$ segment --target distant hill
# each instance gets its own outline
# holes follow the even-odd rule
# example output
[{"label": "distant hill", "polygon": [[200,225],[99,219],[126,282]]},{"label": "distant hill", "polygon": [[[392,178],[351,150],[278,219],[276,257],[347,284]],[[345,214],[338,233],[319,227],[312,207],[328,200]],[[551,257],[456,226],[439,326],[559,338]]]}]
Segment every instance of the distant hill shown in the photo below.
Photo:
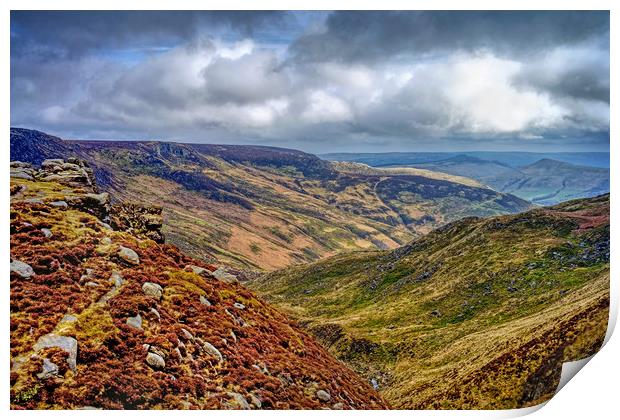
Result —
[{"label": "distant hill", "polygon": [[460,155],[464,155],[490,161],[495,161],[513,167],[525,166],[542,159],[553,159],[577,165],[610,168],[610,156],[608,152],[551,152],[547,153],[525,152],[513,152],[469,151],[467,152],[397,152],[375,153],[334,153],[320,154],[320,158],[336,161],[346,161],[364,163],[374,167],[387,166],[406,166],[440,161]]},{"label": "distant hill", "polygon": [[497,192],[474,181],[421,171],[384,171],[377,173],[362,173],[358,171],[342,171],[330,162],[300,151],[260,146],[216,145],[172,143],[149,141],[64,141],[36,131],[13,128],[11,132],[11,159],[37,163],[45,158],[75,156],[90,163],[99,185],[116,199],[137,201],[163,206],[164,232],[166,239],[192,256],[208,261],[213,258],[235,267],[267,270],[310,261],[345,250],[395,248],[432,229],[462,217],[497,215],[522,211],[530,207],[530,203],[515,196]]},{"label": "distant hill", "polygon": [[539,404],[551,398],[556,391],[563,362],[592,356],[600,347],[606,334],[609,304],[609,264],[610,260],[609,195],[599,197],[572,201],[519,214],[482,219],[468,218],[446,225],[396,250],[352,252],[270,273],[247,284],[275,305],[300,320],[333,354],[373,382],[389,403],[401,409],[509,409]]},{"label": "distant hill", "polygon": [[[387,164],[387,162],[400,160],[381,155],[377,157],[365,157],[360,160],[369,165],[369,160],[378,163],[380,168],[409,167],[471,178],[498,191],[511,194],[540,205],[549,205],[576,198],[592,197],[610,191],[610,174],[608,168],[577,165],[563,161],[545,158],[530,162],[532,157],[547,156],[543,154],[509,154],[497,152],[476,152],[471,154],[459,154],[439,159],[437,154],[419,154],[423,157],[399,159],[405,162],[425,160],[422,162],[405,164],[401,163]],[[571,154],[548,154],[552,156],[571,156],[571,160],[575,160]],[[504,159],[502,160],[489,160],[480,157]],[[587,152],[582,160],[587,160]],[[506,161],[513,162],[513,166]],[[426,158],[435,160],[427,161]],[[528,164],[521,165],[524,161]]]}]

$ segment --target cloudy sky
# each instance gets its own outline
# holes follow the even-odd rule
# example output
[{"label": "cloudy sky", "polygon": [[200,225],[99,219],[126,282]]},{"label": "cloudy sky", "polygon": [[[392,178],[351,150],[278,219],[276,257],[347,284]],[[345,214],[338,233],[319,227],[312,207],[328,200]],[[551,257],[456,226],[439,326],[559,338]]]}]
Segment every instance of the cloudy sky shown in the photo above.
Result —
[{"label": "cloudy sky", "polygon": [[155,139],[192,142],[262,144],[297,148],[315,153],[337,151],[418,151],[465,150],[596,151],[609,149],[609,14],[605,12],[11,12],[11,124],[74,139]]}]

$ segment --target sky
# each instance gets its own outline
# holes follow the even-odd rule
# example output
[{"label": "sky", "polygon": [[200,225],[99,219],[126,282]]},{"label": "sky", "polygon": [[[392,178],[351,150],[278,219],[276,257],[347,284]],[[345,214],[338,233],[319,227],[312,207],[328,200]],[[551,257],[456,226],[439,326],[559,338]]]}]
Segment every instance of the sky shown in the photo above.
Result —
[{"label": "sky", "polygon": [[281,11],[275,12],[11,11],[11,126],[38,129],[67,139],[154,140],[212,143],[261,144],[300,149],[310,152],[464,151],[471,150],[518,151],[609,151],[609,12],[519,11],[493,12],[478,11],[324,12]]}]

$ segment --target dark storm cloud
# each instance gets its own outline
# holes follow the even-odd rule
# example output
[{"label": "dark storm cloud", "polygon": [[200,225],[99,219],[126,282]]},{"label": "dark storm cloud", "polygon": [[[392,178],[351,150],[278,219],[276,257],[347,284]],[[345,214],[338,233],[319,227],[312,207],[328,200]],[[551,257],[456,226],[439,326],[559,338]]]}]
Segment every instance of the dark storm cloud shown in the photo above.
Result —
[{"label": "dark storm cloud", "polygon": [[292,47],[293,56],[300,61],[337,61],[360,62],[380,60],[392,57],[406,57],[440,53],[448,51],[488,49],[496,53],[510,55],[526,53],[581,41],[594,36],[609,36],[609,12],[531,11],[431,11],[371,12],[361,11],[357,12],[334,12],[327,18],[325,32],[306,35],[297,40]]},{"label": "dark storm cloud", "polygon": [[602,149],[609,140],[609,14],[603,12],[113,12],[11,12],[11,123],[71,138],[154,138],[214,142],[266,143],[318,152],[333,150],[483,149]]},{"label": "dark storm cloud", "polygon": [[69,57],[80,56],[93,51],[109,48],[142,48],[163,45],[171,46],[178,42],[190,40],[199,35],[202,30],[228,30],[241,36],[252,36],[254,32],[268,26],[286,26],[286,13],[280,12],[213,11],[209,12],[179,11],[20,11],[11,11],[12,57],[27,54],[38,57]]}]

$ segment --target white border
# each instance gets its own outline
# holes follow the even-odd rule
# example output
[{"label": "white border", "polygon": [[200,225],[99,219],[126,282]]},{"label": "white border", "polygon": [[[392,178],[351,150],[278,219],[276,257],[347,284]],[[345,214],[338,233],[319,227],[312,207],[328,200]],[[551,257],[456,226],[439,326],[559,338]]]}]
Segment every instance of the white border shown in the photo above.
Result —
[{"label": "white border", "polygon": [[[172,3],[163,0],[135,1],[121,0],[95,1],[59,0],[52,2],[40,0],[4,0],[2,4],[1,25],[2,65],[0,71],[2,76],[3,96],[0,118],[6,136],[0,149],[3,168],[0,172],[0,180],[5,195],[1,208],[4,223],[0,223],[3,241],[1,243],[3,259],[1,263],[4,282],[1,300],[3,319],[1,326],[3,332],[2,351],[3,356],[0,371],[3,386],[0,393],[1,409],[9,411],[9,291],[8,276],[9,237],[8,224],[9,202],[8,197],[9,173],[8,169],[9,153],[8,129],[10,125],[9,69],[10,27],[10,10],[74,9],[79,10],[99,9],[122,10],[138,9],[179,10],[251,10],[255,9],[344,10],[374,9],[378,6],[383,9],[454,10],[611,10],[611,74],[618,74],[618,42],[620,18],[620,2],[609,0],[591,0],[587,1],[567,0],[560,1],[546,0],[499,1],[485,0],[418,0],[414,2],[391,0],[374,1],[370,0],[342,1],[311,0],[213,1],[176,0]],[[620,358],[620,342],[616,335],[611,337],[603,349],[588,363],[588,367],[581,372],[572,380],[543,408],[530,415],[531,419],[566,419],[579,418],[607,419],[618,416],[618,385]],[[383,418],[388,416],[392,418],[436,419],[457,418],[500,418],[526,414],[533,410],[513,410],[509,411],[456,411],[322,412],[207,412],[165,412],[161,411],[129,412],[114,412],[112,416],[120,418],[147,417],[151,419],[178,416],[186,418],[246,418],[249,414],[254,418],[283,418],[293,414],[296,418],[307,419],[319,415],[334,418],[350,418],[354,415],[357,419]],[[10,411],[10,417],[29,418],[73,418],[78,417],[101,418],[110,412],[79,411],[45,412],[28,412]],[[612,286],[612,324],[616,323],[618,305],[618,282],[616,278],[617,269],[614,263],[611,270]],[[611,165],[612,218],[618,214],[613,200],[619,193],[617,186],[617,166]],[[618,86],[612,76],[611,85],[611,104],[618,104]],[[612,107],[610,133],[616,133],[618,122],[616,108]],[[611,225],[612,243],[617,243],[618,231],[614,221]],[[611,142],[612,163],[618,152],[616,142]],[[612,244],[612,260],[617,255],[616,248]]]}]

